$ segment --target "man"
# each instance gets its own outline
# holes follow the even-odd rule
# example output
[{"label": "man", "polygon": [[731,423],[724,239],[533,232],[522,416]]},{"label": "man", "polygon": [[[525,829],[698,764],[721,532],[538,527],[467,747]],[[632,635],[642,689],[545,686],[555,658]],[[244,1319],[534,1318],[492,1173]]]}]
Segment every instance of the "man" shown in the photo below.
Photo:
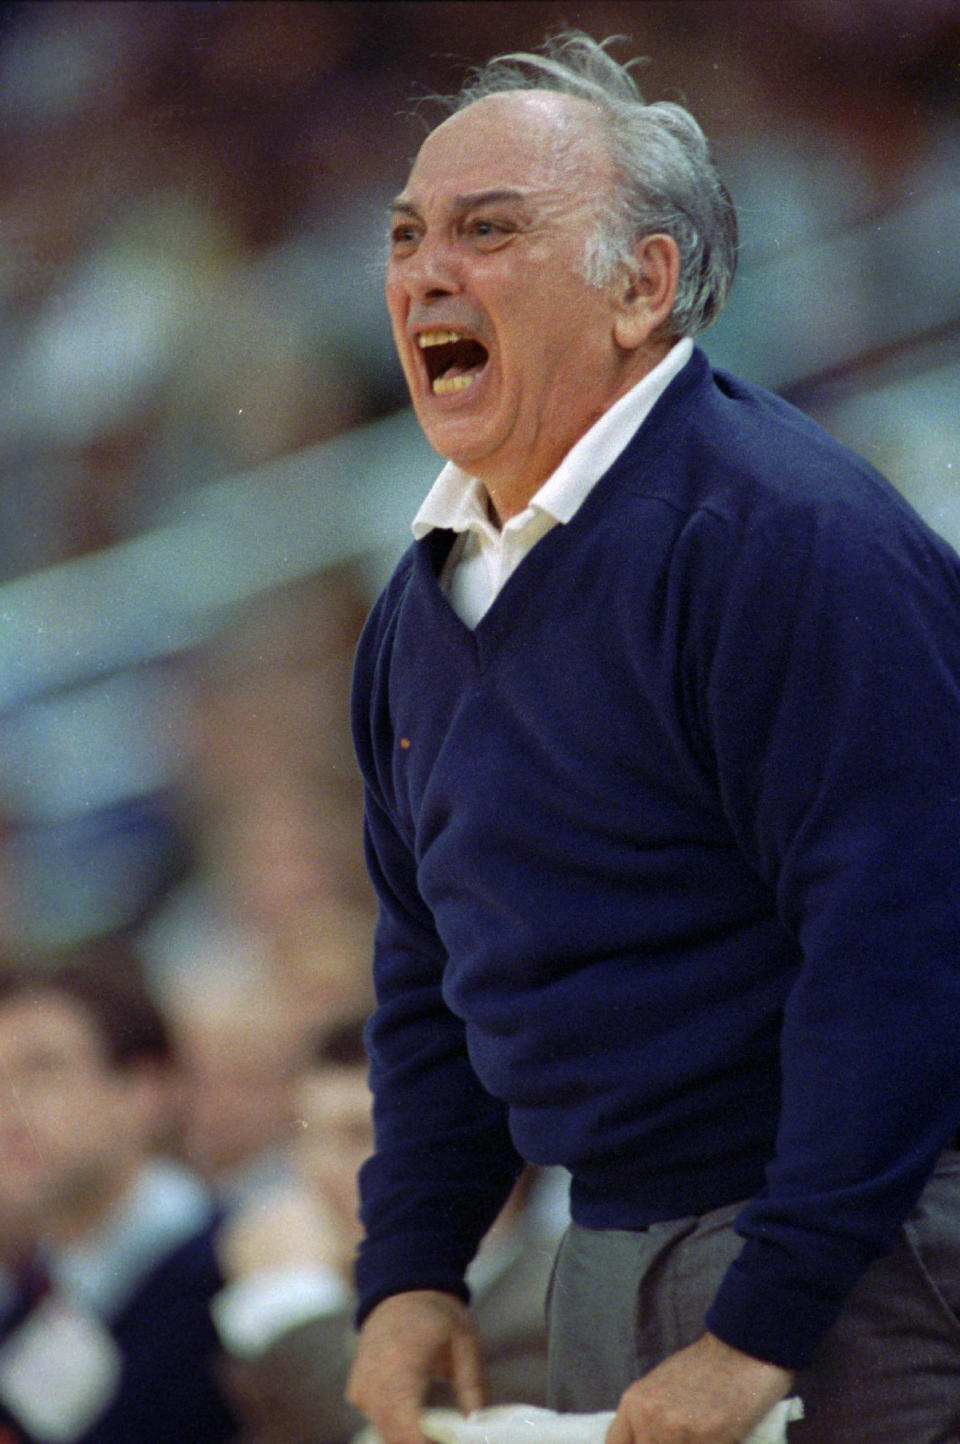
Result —
[{"label": "man", "polygon": [[422,147],[394,211],[386,286],[393,331],[421,426],[448,463],[414,523],[417,538],[376,607],[357,655],[354,732],[367,787],[367,855],[380,900],[370,1047],[378,1150],[364,1169],[358,1353],[350,1393],[389,1444],[417,1444],[419,1400],[432,1372],[451,1375],[464,1409],[482,1400],[482,1367],[462,1285],[466,1263],[524,1160],[569,1168],[573,1224],[560,1251],[550,1304],[553,1404],[567,1410],[617,1409],[608,1444],[734,1444],[792,1389],[802,1394],[808,1417],[790,1436],[807,1444],[933,1444],[960,1429],[960,1159],[945,1150],[960,1117],[960,917],[960,705],[960,562],[875,472],[778,399],[711,367],[691,341],[722,306],[734,266],[734,217],[696,122],[674,105],[644,105],[628,74],[588,37],[567,36],[541,56],[495,60]]},{"label": "man", "polygon": [[0,1211],[12,1210],[34,1241],[35,1250],[12,1276],[0,1312],[0,1431],[19,1443],[158,1444],[166,1440],[211,1444],[233,1438],[237,1427],[216,1380],[219,1352],[209,1304],[223,1283],[214,1255],[215,1219],[207,1194],[190,1173],[157,1155],[171,1128],[172,1058],[165,1026],[137,977],[128,949],[99,944],[55,969],[0,972]]},{"label": "man", "polygon": [[[214,1303],[214,1319],[231,1358],[229,1375],[251,1439],[260,1444],[344,1444],[363,1424],[342,1397],[354,1346],[352,1270],[358,1236],[357,1175],[373,1144],[364,1034],[365,1012],[321,1030],[297,1090],[298,1133],[291,1144],[292,1164],[302,1192],[240,1211],[220,1233],[219,1252],[229,1284]],[[525,1172],[470,1270],[474,1323],[483,1346],[489,1402],[546,1404],[546,1339],[544,1300],[558,1234],[547,1206],[552,1182]],[[430,1401],[436,1407],[447,1402],[441,1394]]]}]

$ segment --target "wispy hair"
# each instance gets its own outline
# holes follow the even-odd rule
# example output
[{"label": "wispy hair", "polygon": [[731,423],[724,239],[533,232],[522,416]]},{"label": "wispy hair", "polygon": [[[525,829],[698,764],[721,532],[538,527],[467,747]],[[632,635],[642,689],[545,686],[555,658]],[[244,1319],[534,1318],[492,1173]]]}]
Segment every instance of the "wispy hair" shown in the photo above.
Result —
[{"label": "wispy hair", "polygon": [[639,62],[618,63],[608,50],[621,36],[599,42],[581,31],[566,31],[548,40],[539,52],[515,52],[497,56],[473,72],[449,105],[454,112],[490,95],[513,90],[551,90],[587,101],[598,109],[616,175],[613,194],[585,248],[581,270],[591,285],[608,285],[621,270],[635,271],[637,241],[644,236],[662,232],[673,237],[680,254],[678,290],[667,326],[673,336],[695,335],[711,324],[722,310],[736,271],[737,223],[733,203],[720,175],[701,127],[687,109],[674,102],[647,103],[632,71]]}]

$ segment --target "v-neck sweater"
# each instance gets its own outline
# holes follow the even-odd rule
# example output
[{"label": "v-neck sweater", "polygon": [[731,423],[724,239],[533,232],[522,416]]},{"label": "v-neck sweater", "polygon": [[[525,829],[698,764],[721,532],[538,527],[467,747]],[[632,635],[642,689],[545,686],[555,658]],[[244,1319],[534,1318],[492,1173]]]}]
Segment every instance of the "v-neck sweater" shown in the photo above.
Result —
[{"label": "v-neck sweater", "polygon": [[377,1150],[360,1177],[366,1237],[359,1256],[360,1317],[388,1293],[430,1286],[464,1294],[463,1270],[524,1160],[570,1169],[572,1217],[588,1228],[636,1228],[746,1200],[736,1224],[745,1239],[705,1322],[732,1346],[790,1368],[804,1367],[862,1270],[889,1247],[960,1118],[960,887],[960,561],[881,476],[779,398],[717,370],[699,350],[571,520],[543,536],[472,631],[454,614],[437,581],[453,534],[435,531],[408,549],[374,609],[357,652],[354,733],[366,787],[366,854],[380,903],[374,962],[377,1005],[369,1030]]}]

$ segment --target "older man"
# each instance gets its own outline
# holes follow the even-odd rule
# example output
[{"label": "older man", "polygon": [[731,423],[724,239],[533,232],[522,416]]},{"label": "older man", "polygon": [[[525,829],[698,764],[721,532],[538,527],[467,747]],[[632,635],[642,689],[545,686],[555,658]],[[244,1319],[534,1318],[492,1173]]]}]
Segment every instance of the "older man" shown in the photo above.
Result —
[{"label": "older man", "polygon": [[776,398],[712,368],[691,340],[721,309],[734,269],[734,214],[695,120],[676,105],[645,105],[629,74],[587,37],[569,35],[540,55],[495,60],[423,146],[394,209],[386,283],[392,326],[420,423],[447,464],[413,524],[416,538],[379,602],[358,651],[354,729],[367,788],[368,857],[381,904],[375,963],[378,1004],[370,1031],[378,1151],[363,1171],[360,1338],[351,1394],[390,1444],[417,1444],[417,1408],[431,1373],[449,1373],[466,1409],[482,1400],[482,1367],[465,1300],[463,1270],[525,1159],[570,1169],[572,1226],[560,1252],[551,1301],[554,1403],[564,1409],[618,1408],[608,1444],[734,1444],[793,1387],[808,1409],[794,1436],[811,1444],[933,1444],[960,1429],[960,1160],[946,1148],[960,1117],[960,886],[960,562],[877,474]]}]

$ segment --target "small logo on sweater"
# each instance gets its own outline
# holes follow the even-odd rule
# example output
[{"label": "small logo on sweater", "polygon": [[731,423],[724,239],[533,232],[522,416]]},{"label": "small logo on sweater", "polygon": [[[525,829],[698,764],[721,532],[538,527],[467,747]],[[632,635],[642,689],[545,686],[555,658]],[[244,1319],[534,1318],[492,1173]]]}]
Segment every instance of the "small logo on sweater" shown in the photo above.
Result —
[{"label": "small logo on sweater", "polygon": [[411,743],[409,738],[403,735],[399,740],[400,749],[405,751],[410,749]]}]

